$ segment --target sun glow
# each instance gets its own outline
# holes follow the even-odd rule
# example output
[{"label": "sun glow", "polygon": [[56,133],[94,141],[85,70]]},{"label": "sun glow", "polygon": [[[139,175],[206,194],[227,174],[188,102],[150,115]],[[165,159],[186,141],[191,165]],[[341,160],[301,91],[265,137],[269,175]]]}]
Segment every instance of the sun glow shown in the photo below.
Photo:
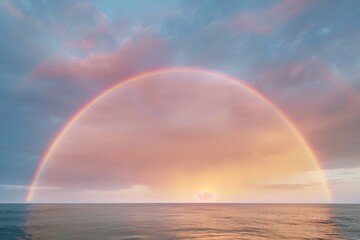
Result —
[{"label": "sun glow", "polygon": [[201,189],[203,190],[199,190],[196,194],[196,200],[200,201],[201,202],[205,201],[203,202],[214,200],[214,196],[215,197],[213,193],[205,189]]}]

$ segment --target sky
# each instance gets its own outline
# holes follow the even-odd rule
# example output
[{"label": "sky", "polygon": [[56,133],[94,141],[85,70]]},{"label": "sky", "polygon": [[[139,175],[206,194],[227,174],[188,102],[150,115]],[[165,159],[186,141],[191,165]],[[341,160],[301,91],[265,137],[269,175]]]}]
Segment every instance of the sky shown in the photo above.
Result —
[{"label": "sky", "polygon": [[[150,79],[129,85],[124,90],[118,89],[79,120],[55,150],[37,188],[46,193],[37,195],[45,201],[52,197],[66,201],[77,201],[68,197],[80,192],[87,199],[109,194],[109,200],[119,193],[128,196],[128,202],[138,198],[148,201],[188,201],[192,191],[199,198],[211,198],[223,201],[262,201],[250,194],[250,190],[240,196],[224,198],[239,188],[263,191],[255,194],[268,201],[286,201],[287,195],[280,199],[262,197],[267,192],[293,193],[297,189],[310,195],[319,190],[317,180],[311,177],[299,183],[292,182],[285,174],[285,170],[295,174],[320,170],[312,158],[316,158],[327,180],[331,196],[330,202],[360,203],[360,47],[360,3],[356,0],[330,1],[325,0],[187,1],[20,1],[1,0],[0,5],[0,113],[0,202],[24,202],[34,175],[50,143],[72,116],[93,98],[115,84],[125,81],[133,76],[159,68],[190,66],[231,75],[271,102],[272,107],[244,87],[202,73],[180,74],[170,73],[156,79]],[[110,170],[123,167],[110,156],[99,163],[101,157],[110,152],[117,159],[123,154],[125,159],[141,159],[141,167],[129,164],[120,172]],[[277,149],[279,143],[280,166],[263,167],[269,152]],[[174,158],[172,168],[165,164],[166,152],[172,156],[184,151],[190,155],[183,158]],[[180,177],[163,185],[170,178],[175,178],[185,172],[200,185],[188,190],[193,180]],[[279,136],[277,144],[272,136],[269,145],[264,147],[265,137],[260,134],[270,132]],[[145,194],[153,189],[159,193],[146,198],[131,194],[129,190]],[[242,178],[223,177],[224,172],[232,176],[233,169],[239,169]],[[191,141],[195,151],[180,147],[182,143]],[[292,125],[298,130],[307,145],[293,132]],[[225,162],[230,169],[215,172]],[[217,143],[208,143],[203,139],[223,139]],[[292,124],[285,123],[277,111],[281,112]],[[241,141],[250,145],[240,147],[232,143]],[[226,187],[218,187],[220,179],[225,179]],[[234,111],[242,122],[235,124],[234,115]],[[248,157],[250,153],[262,153],[256,158]],[[104,146],[99,151],[95,151],[100,141]],[[303,201],[323,201],[315,197]],[[172,174],[158,174],[170,170]],[[309,156],[310,148],[315,157]],[[237,110],[239,101],[243,106]],[[272,174],[265,172],[271,168]],[[234,184],[239,181],[247,184]],[[128,141],[124,142],[123,133]],[[247,160],[234,161],[239,158]],[[219,158],[212,160],[218,154]]]}]

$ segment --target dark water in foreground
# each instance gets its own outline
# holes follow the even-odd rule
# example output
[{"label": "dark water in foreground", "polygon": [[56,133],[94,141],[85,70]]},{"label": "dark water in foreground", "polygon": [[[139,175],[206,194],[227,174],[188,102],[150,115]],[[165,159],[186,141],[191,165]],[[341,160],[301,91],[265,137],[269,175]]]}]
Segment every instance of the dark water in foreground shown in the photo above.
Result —
[{"label": "dark water in foreground", "polygon": [[0,240],[15,239],[103,239],[360,239],[360,205],[327,205],[253,204],[53,204],[49,205],[41,204],[34,205],[10,204],[0,204]]}]

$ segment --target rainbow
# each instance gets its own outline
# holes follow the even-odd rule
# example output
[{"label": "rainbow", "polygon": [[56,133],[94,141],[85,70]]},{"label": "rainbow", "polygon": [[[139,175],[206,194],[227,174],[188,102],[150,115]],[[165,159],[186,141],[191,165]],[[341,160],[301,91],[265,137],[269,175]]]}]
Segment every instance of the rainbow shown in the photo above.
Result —
[{"label": "rainbow", "polygon": [[325,176],[322,171],[319,161],[304,138],[287,116],[273,103],[257,90],[243,81],[239,79],[229,75],[211,70],[194,67],[166,67],[164,68],[154,69],[139,74],[117,83],[96,96],[89,101],[65,123],[63,127],[55,136],[43,154],[40,162],[36,170],[27,193],[26,196],[26,201],[31,201],[35,191],[38,181],[40,178],[42,173],[52,154],[63,137],[74,124],[90,109],[117,89],[140,79],[152,76],[168,73],[198,73],[208,75],[213,77],[220,78],[233,82],[255,95],[273,109],[276,113],[289,127],[301,142],[314,162],[316,169],[320,171],[323,182],[323,187],[329,199],[331,199],[331,196],[328,184]]}]

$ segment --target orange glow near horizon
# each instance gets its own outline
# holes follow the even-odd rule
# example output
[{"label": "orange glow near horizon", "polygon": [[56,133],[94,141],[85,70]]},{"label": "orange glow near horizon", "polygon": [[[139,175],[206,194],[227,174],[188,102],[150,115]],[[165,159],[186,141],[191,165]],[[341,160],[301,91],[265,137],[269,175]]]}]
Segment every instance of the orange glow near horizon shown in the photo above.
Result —
[{"label": "orange glow near horizon", "polygon": [[187,67],[185,68],[168,68],[147,72],[115,85],[93,99],[74,115],[54,139],[45,153],[37,170],[27,196],[27,201],[42,202],[191,202],[197,201],[226,202],[306,202],[327,201],[331,199],[326,180],[313,153],[300,134],[286,117],[268,100],[255,90],[240,80],[212,71]]}]

